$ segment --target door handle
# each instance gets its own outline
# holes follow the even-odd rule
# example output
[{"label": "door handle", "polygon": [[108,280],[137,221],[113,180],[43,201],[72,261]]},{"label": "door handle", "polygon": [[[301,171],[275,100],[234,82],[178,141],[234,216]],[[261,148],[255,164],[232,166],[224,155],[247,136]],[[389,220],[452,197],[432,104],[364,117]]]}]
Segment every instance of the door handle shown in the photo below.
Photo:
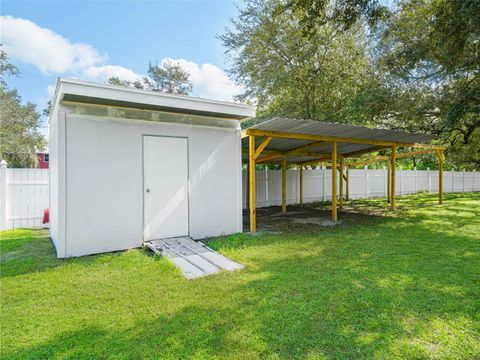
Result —
[{"label": "door handle", "polygon": [[146,190],[147,193],[150,193],[150,189],[148,187]]}]

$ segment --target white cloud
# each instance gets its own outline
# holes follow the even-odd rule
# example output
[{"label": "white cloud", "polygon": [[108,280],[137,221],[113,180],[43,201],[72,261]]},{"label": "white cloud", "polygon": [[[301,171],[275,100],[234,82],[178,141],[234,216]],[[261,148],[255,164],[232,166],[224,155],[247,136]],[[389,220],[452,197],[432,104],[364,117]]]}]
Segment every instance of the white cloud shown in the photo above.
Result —
[{"label": "white cloud", "polygon": [[63,73],[73,71],[79,71],[98,64],[103,63],[107,60],[107,56],[101,53],[96,49],[88,44],[78,43],[74,43],[60,35],[49,29],[41,27],[29,20],[7,16],[1,16],[1,37],[4,49],[8,54],[10,58],[24,63],[33,65],[46,74]]},{"label": "white cloud", "polygon": [[115,65],[105,65],[101,66],[92,66],[86,69],[82,74],[83,79],[93,81],[100,82],[104,82],[111,77],[117,77],[122,80],[133,81],[141,79],[142,75],[136,73],[132,70],[121,66]]},{"label": "white cloud", "polygon": [[190,73],[190,79],[193,85],[193,92],[198,96],[212,99],[228,101],[232,101],[234,96],[240,94],[244,91],[243,87],[236,84],[232,81],[224,71],[215,65],[207,63],[200,65],[194,62],[183,59],[182,58],[178,59],[164,58],[160,63],[162,64],[167,61],[171,61],[180,65]]},{"label": "white cloud", "polygon": [[[7,16],[0,16],[0,35],[3,48],[11,59],[27,64],[33,65],[45,74],[57,76],[68,76],[103,83],[110,77],[115,76],[123,80],[133,81],[141,79],[142,75],[128,68],[117,65],[111,65],[107,63],[108,56],[89,44],[76,43],[49,29],[41,27],[29,20]],[[232,101],[234,96],[244,92],[243,87],[235,84],[222,69],[210,63],[200,64],[181,58],[177,59],[163,58],[161,64],[169,60],[178,63],[190,73],[190,79],[193,84],[193,95],[212,99]],[[49,87],[49,96],[54,88]],[[145,59],[145,68],[149,60]]]},{"label": "white cloud", "polygon": [[[193,85],[193,93],[198,96],[217,100],[232,101],[234,96],[243,92],[244,88],[235,84],[227,75],[224,71],[215,65],[207,63],[200,65],[194,62],[183,59],[179,59],[163,58],[160,62],[160,64],[170,61],[179,64],[190,73],[190,79]],[[110,77],[115,76],[122,80],[134,81],[142,78],[142,75],[122,66],[110,65],[104,65],[102,66],[92,66],[85,70],[80,76],[84,79],[99,82],[104,82]]]}]

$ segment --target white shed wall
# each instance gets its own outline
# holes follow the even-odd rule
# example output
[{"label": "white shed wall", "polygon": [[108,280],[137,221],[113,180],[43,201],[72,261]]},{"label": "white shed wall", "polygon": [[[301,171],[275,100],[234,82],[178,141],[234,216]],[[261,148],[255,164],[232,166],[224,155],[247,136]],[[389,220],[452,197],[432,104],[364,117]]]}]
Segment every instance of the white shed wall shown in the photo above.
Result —
[{"label": "white shed wall", "polygon": [[[59,152],[58,148],[60,139],[58,119],[58,113],[54,113],[50,119],[49,128],[49,195],[49,216],[51,225],[49,230],[50,232],[50,236],[56,247],[58,256],[63,256],[59,251],[59,241],[58,237],[59,217],[58,205],[59,195],[59,181],[58,162]],[[62,137],[64,139],[64,133]]]},{"label": "white shed wall", "polygon": [[[66,114],[66,217],[62,219],[63,212],[52,218],[52,237],[58,237],[54,221],[66,224],[66,238],[65,257],[75,256],[133,248],[141,245],[143,233],[143,180],[142,157],[142,135],[180,136],[189,138],[189,218],[190,236],[196,239],[242,231],[241,192],[241,154],[239,129],[231,129],[111,119],[89,117],[76,114]],[[52,169],[52,180],[55,181],[57,170]],[[55,209],[56,196],[52,194],[52,204]],[[59,145],[53,144],[53,153]],[[56,185],[52,183],[55,194]],[[168,177],[168,168],[164,173]]]}]

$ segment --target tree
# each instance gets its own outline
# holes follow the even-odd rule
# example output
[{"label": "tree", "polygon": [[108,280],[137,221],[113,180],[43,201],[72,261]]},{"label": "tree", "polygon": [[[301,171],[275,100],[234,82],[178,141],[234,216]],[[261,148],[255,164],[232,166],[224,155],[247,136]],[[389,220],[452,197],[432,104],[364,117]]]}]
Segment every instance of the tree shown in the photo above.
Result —
[{"label": "tree", "polygon": [[297,13],[303,28],[304,34],[313,33],[318,26],[322,26],[328,23],[334,23],[346,30],[350,28],[360,20],[366,20],[369,25],[374,26],[379,22],[386,18],[391,13],[387,6],[383,5],[377,0],[339,0],[335,1],[327,0],[289,0],[284,3],[280,3],[277,9],[278,13],[288,10],[292,10]]},{"label": "tree", "polygon": [[[232,62],[231,73],[248,89],[240,98],[252,98],[259,102],[257,114],[261,117],[275,115],[310,118],[318,120],[370,125],[391,129],[436,134],[439,142],[447,145],[446,165],[479,169],[480,133],[480,2],[475,0],[403,0],[388,9],[376,0],[266,0],[248,0],[238,17],[220,38]],[[430,166],[435,159],[434,155],[423,155],[414,160],[414,164]]]},{"label": "tree", "polygon": [[34,167],[36,164],[36,152],[44,150],[46,144],[46,140],[39,131],[41,126],[40,115],[37,111],[35,105],[28,102],[22,106],[21,98],[16,89],[8,89],[4,75],[14,75],[18,74],[18,69],[8,62],[7,54],[0,49],[0,73],[1,77],[0,86],[0,154],[1,158],[6,160],[10,167]]},{"label": "tree", "polygon": [[117,77],[110,77],[106,82],[113,85],[118,85],[166,93],[174,94],[187,95],[191,93],[193,86],[190,80],[190,75],[187,70],[183,69],[180,64],[168,60],[159,65],[153,65],[150,61],[147,71],[147,76],[141,80],[131,81],[123,80]]},{"label": "tree", "polygon": [[113,85],[117,85],[129,87],[133,87],[139,89],[144,89],[144,85],[141,80],[130,81],[126,80],[122,80],[118,77],[113,76],[115,77],[110,77],[107,81],[107,83]]},{"label": "tree", "polygon": [[447,162],[458,167],[478,168],[480,148],[479,134],[480,122],[480,25],[480,2],[471,0],[467,1],[444,0],[428,1],[416,1],[410,0],[401,2],[397,11],[392,17],[381,36],[379,64],[390,77],[390,81],[397,84],[397,101],[398,115],[391,118],[391,123],[406,124],[405,115],[412,115],[410,123],[414,129],[427,129],[439,135],[443,143],[449,146],[447,153]]},{"label": "tree", "polygon": [[182,68],[180,64],[168,60],[159,65],[153,65],[150,61],[147,71],[148,76],[144,78],[144,82],[147,88],[153,91],[156,91],[173,94],[187,95],[192,92],[193,86],[189,79],[190,75],[188,71]]},{"label": "tree", "polygon": [[0,86],[5,87],[7,86],[4,76],[17,76],[18,74],[18,70],[13,64],[9,63],[7,53],[0,49]]},{"label": "tree", "polygon": [[369,59],[368,41],[363,24],[355,24],[348,30],[339,30],[330,22],[317,26],[316,30],[305,37],[303,31],[303,26],[297,12],[287,7],[282,12],[278,12],[278,7],[284,4],[279,0],[262,1],[250,0],[240,12],[239,20],[232,20],[232,26],[220,37],[232,62],[231,73],[247,90],[239,99],[253,98],[258,101],[257,115],[263,116],[280,115],[293,117],[317,119],[323,121],[364,124],[372,121],[369,102],[359,101],[373,95],[376,84],[380,83]]}]

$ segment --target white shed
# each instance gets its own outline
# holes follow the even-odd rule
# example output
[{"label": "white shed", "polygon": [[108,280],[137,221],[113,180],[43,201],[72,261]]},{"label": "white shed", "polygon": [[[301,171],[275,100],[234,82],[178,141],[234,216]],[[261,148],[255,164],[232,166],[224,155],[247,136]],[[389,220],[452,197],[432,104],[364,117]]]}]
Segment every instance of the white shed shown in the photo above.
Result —
[{"label": "white shed", "polygon": [[185,236],[197,239],[234,233],[242,231],[241,136],[240,122],[255,115],[255,108],[247,105],[152,92],[123,87],[72,80],[58,79],[50,121],[50,234],[56,248],[57,256],[62,258],[134,248],[149,240]]}]

